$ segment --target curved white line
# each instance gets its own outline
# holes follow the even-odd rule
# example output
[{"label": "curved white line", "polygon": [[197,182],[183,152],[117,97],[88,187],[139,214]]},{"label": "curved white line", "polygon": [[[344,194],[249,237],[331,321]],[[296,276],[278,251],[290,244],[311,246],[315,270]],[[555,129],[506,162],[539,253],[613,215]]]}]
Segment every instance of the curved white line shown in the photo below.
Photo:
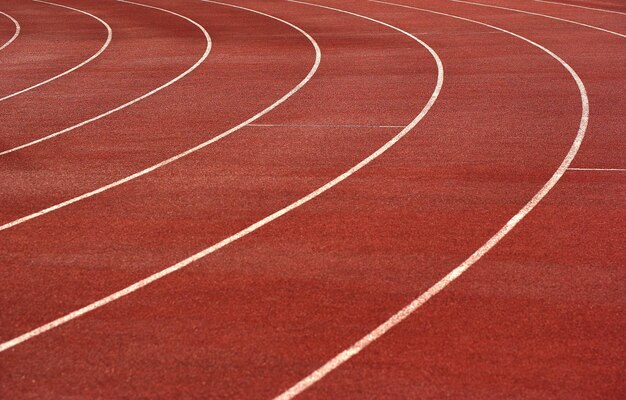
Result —
[{"label": "curved white line", "polygon": [[450,17],[482,25],[519,38],[542,50],[561,63],[574,79],[580,92],[582,105],[582,115],[577,135],[570,149],[562,163],[549,180],[531,200],[516,214],[493,236],[467,259],[425,292],[365,336],[278,396],[273,400],[290,400],[320,380],[382,336],[395,326],[407,318],[431,298],[437,294],[461,275],[475,263],[504,237],[543,199],[559,180],[571,163],[579,148],[584,136],[588,122],[589,106],[585,87],[578,75],[564,60],[546,48],[522,36],[488,24],[449,14],[377,0],[369,0],[369,1],[427,12]]},{"label": "curved white line", "polygon": [[15,32],[13,36],[6,42],[2,45],[0,46],[0,50],[4,49],[12,43],[19,35],[21,31],[21,27],[18,21],[14,18],[8,14],[1,11],[0,10],[0,14],[3,15],[13,22],[15,26]]},{"label": "curved white line", "polygon": [[600,31],[621,37],[626,39],[626,34],[623,34],[595,26],[583,23],[561,18],[545,14],[528,11],[517,9],[494,5],[461,0],[448,0],[453,2],[462,3],[479,6],[490,8],[506,10],[530,15],[537,16],[569,23],[581,26]]},{"label": "curved white line", "polygon": [[[158,272],[106,297],[33,330],[4,343],[0,344],[0,352],[4,351],[36,336],[59,326],[142,288],[168,275],[173,273],[247,235],[298,207],[312,200],[349,177],[385,152],[404,136],[423,118],[433,105],[441,89],[443,81],[443,67],[441,61],[435,52],[423,42],[412,35],[388,24],[366,17],[341,10],[324,7],[357,16],[389,27],[410,37],[428,49],[431,54],[436,60],[438,72],[437,84],[434,91],[427,103],[415,119],[393,138],[369,156],[350,169],[323,186],[285,207],[258,221],[235,234],[181,261],[176,264]],[[297,29],[308,37],[316,47],[316,65],[319,64],[321,53],[317,45],[310,36],[300,29],[285,21],[272,17]],[[214,1],[204,0],[208,2],[230,6],[247,10],[268,16],[270,15],[253,10]],[[312,76],[311,72],[308,77]]]},{"label": "curved white line", "polygon": [[71,7],[41,0],[32,0],[36,2],[71,10],[88,16],[96,20],[106,28],[107,32],[107,37],[104,43],[99,50],[90,57],[79,64],[61,73],[41,82],[0,98],[0,102],[1,102],[24,93],[44,85],[69,74],[84,66],[95,59],[101,54],[102,54],[109,45],[112,38],[112,29],[107,23],[98,17],[88,12]]},{"label": "curved white line", "polygon": [[553,4],[563,6],[575,7],[578,8],[592,10],[601,12],[612,13],[622,15],[626,15],[626,13],[617,11],[604,9],[588,7],[579,5],[569,4],[550,1],[540,0],[534,0],[534,1],[542,3]]},{"label": "curved white line", "polygon": [[205,51],[195,64],[173,79],[143,95],[106,112],[74,125],[36,140],[31,141],[22,145],[0,152],[0,156],[17,151],[24,148],[32,146],[86,125],[90,123],[105,117],[130,106],[170,86],[190,73],[194,70],[206,59],[210,52],[212,44],[211,38],[206,30],[196,22],[180,14],[161,8],[140,3],[133,2],[128,0],[114,0],[116,1],[148,8],[159,10],[181,18],[191,23],[200,29],[205,37],[207,43]]},{"label": "curved white line", "polygon": [[0,232],[33,219],[44,215],[111,189],[138,178],[178,160],[222,139],[250,124],[274,109],[285,101],[299,90],[313,77],[319,66],[321,59],[321,51],[316,41],[306,32],[295,25],[274,16],[243,7],[207,0],[201,0],[207,2],[237,8],[249,11],[274,19],[287,25],[293,28],[304,35],[313,45],[315,52],[315,61],[309,72],[303,80],[286,94],[278,100],[260,112],[232,128],[194,147],[131,175],[86,193],[7,223],[0,225]]}]

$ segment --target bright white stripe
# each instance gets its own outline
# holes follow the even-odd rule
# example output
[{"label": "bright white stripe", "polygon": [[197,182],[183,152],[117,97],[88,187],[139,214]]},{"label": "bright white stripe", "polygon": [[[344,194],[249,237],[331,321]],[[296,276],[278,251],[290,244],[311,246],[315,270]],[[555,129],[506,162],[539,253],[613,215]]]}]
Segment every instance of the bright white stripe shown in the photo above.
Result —
[{"label": "bright white stripe", "polygon": [[53,133],[41,138],[7,150],[0,152],[0,156],[37,144],[63,134],[69,132],[112,114],[136,103],[164,89],[173,84],[187,75],[197,68],[207,57],[210,52],[212,43],[208,32],[200,25],[196,22],[180,14],[164,9],[157,7],[134,2],[127,0],[115,0],[120,2],[154,9],[168,13],[186,20],[200,29],[205,37],[207,45],[204,52],[198,61],[181,74],[164,84],[137,98],[108,111],[57,132]]},{"label": "bright white stripe", "polygon": [[46,80],[0,98],[0,102],[1,102],[24,93],[44,85],[69,74],[84,66],[98,57],[110,44],[112,37],[112,30],[106,22],[94,15],[78,9],[67,6],[40,0],[33,0],[33,1],[67,9],[86,15],[100,22],[107,30],[107,37],[104,43],[99,50],[90,57],[79,64],[61,73]]},{"label": "bright white stripe", "polygon": [[[429,100],[420,113],[410,123],[388,142],[356,165],[323,186],[285,207],[262,219],[233,235],[167,268],[117,292],[57,319],[49,323],[17,337],[4,343],[0,344],[0,352],[6,350],[49,330],[81,316],[144,287],[157,280],[177,271],[202,258],[253,232],[289,212],[312,200],[341,182],[365,166],[385,152],[410,131],[426,114],[431,108],[439,94],[443,81],[443,67],[441,61],[435,52],[426,44],[412,35],[388,24],[366,17],[341,10],[325,7],[334,10],[366,19],[389,27],[412,38],[426,48],[436,60],[438,72],[436,87]],[[316,67],[319,63],[320,57],[320,50],[315,43],[316,52]],[[260,12],[237,6],[233,6],[266,15]],[[305,33],[309,39],[314,43],[313,39]],[[210,1],[214,3],[227,5],[227,4]],[[296,29],[304,33],[300,28]],[[293,27],[294,25],[286,23]],[[308,77],[312,76],[311,72]]]},{"label": "bright white stripe", "polygon": [[15,26],[15,32],[13,36],[6,42],[1,46],[0,45],[0,50],[4,49],[8,46],[19,36],[21,29],[21,27],[18,21],[8,14],[4,13],[5,12],[0,11],[0,14],[3,15],[12,21]]},{"label": "bright white stripe", "polygon": [[321,57],[321,51],[316,41],[306,32],[295,25],[274,16],[243,7],[207,0],[201,0],[203,1],[245,10],[252,12],[274,19],[287,25],[293,28],[304,35],[309,40],[313,46],[315,51],[315,60],[313,65],[304,79],[286,94],[278,100],[260,112],[234,127],[207,141],[145,169],[126,177],[89,192],[12,221],[0,226],[0,231],[5,230],[25,222],[57,210],[111,189],[138,178],[162,167],[178,160],[224,138],[253,122],[274,109],[288,99],[310,81],[320,65]]},{"label": "bright white stripe", "polygon": [[622,172],[626,172],[626,169],[616,168],[571,168],[571,167],[567,170],[574,171],[607,171]]},{"label": "bright white stripe", "polygon": [[535,16],[538,16],[551,19],[569,23],[600,31],[621,37],[626,38],[626,34],[623,34],[602,28],[595,26],[583,23],[565,19],[545,14],[538,13],[517,9],[487,4],[461,0],[448,0],[455,2],[468,4],[485,7],[505,10],[517,12]]},{"label": "bright white stripe", "polygon": [[575,7],[578,8],[591,10],[609,13],[619,14],[622,15],[626,15],[626,13],[612,10],[608,10],[604,9],[588,7],[579,5],[569,4],[557,2],[542,0],[535,0],[533,1],[544,3],[553,4],[563,6]]},{"label": "bright white stripe", "polygon": [[505,236],[541,201],[560,179],[570,164],[577,152],[584,136],[588,122],[589,110],[588,100],[585,87],[576,72],[561,58],[546,48],[530,40],[519,35],[491,25],[461,17],[440,12],[380,1],[370,0],[370,1],[433,13],[479,24],[511,35],[525,41],[542,50],[551,56],[564,66],[574,79],[580,92],[582,105],[582,115],[577,135],[567,155],[555,173],[534,197],[517,213],[492,237],[461,264],[421,295],[365,336],[330,360],[277,397],[273,400],[287,400],[293,398],[323,378],[329,373],[337,368],[408,317],[431,298],[460,276],[501,240]]}]

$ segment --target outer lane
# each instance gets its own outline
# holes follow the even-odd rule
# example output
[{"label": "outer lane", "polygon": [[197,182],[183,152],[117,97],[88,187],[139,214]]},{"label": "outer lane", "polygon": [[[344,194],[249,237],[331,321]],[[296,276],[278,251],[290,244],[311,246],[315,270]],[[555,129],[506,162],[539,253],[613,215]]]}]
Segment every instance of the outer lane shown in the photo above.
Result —
[{"label": "outer lane", "polygon": [[[617,172],[569,171],[546,199],[504,240],[462,277],[453,283],[412,316],[341,368],[303,394],[300,398],[382,398],[440,398],[445,396],[469,398],[508,398],[514,396],[546,398],[619,398],[625,389],[622,380],[624,346],[621,337],[626,327],[621,316],[626,308],[626,298],[623,294],[624,264],[622,222],[626,217],[626,174]],[[401,3],[457,14],[505,27],[542,43],[566,59],[582,76],[589,91],[592,110],[588,135],[575,162],[575,166],[594,165],[599,168],[623,164],[623,128],[626,121],[619,109],[624,107],[623,51],[617,51],[619,39],[570,25],[569,35],[561,23],[539,24],[540,18],[511,13],[485,12],[479,8],[446,6],[445,2],[405,1]],[[387,14],[390,10],[372,7],[370,14]],[[413,16],[398,11],[397,19],[407,18],[407,25]],[[604,55],[601,59],[582,50]],[[570,42],[562,37],[576,38]]]}]

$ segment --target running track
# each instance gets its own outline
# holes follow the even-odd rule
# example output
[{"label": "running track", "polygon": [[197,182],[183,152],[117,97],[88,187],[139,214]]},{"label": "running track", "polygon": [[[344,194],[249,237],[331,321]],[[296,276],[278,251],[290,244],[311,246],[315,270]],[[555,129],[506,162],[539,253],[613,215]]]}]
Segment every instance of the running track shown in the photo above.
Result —
[{"label": "running track", "polygon": [[616,0],[546,2],[527,0],[340,0],[283,1],[226,0],[228,4],[197,0],[55,0],[51,2],[4,0],[0,4],[0,342],[0,398],[260,398],[544,398],[619,399],[625,397],[626,225],[626,6]]}]

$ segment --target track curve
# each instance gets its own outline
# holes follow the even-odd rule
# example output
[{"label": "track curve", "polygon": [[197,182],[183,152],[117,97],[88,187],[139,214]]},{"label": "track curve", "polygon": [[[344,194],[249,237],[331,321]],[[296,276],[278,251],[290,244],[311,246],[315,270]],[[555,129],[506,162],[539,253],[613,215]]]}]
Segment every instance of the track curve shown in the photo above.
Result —
[{"label": "track curve", "polygon": [[0,50],[3,50],[16,40],[20,33],[21,27],[18,21],[14,18],[8,14],[0,11],[0,15],[2,15],[9,19],[14,25],[15,27],[15,32],[6,42],[1,45],[0,46]]},{"label": "track curve", "polygon": [[206,40],[206,47],[203,54],[195,63],[182,73],[165,83],[134,99],[105,112],[74,125],[32,141],[1,151],[0,156],[2,156],[27,148],[70,132],[101,119],[107,117],[112,114],[131,106],[147,98],[179,81],[192,72],[201,64],[206,60],[211,50],[211,39],[207,31],[200,25],[196,22],[184,16],[162,8],[125,0],[114,0],[119,2],[158,10],[182,18],[196,27],[202,32]]},{"label": "track curve", "polygon": [[0,97],[0,103],[14,97],[32,90],[47,84],[65,76],[81,68],[94,60],[102,54],[107,48],[111,42],[113,33],[111,27],[104,21],[100,18],[90,13],[79,9],[41,0],[32,0],[38,3],[45,4],[52,6],[68,9],[87,16],[94,19],[104,26],[107,32],[107,36],[105,41],[98,51],[85,60],[67,70],[45,80],[7,95]]}]

